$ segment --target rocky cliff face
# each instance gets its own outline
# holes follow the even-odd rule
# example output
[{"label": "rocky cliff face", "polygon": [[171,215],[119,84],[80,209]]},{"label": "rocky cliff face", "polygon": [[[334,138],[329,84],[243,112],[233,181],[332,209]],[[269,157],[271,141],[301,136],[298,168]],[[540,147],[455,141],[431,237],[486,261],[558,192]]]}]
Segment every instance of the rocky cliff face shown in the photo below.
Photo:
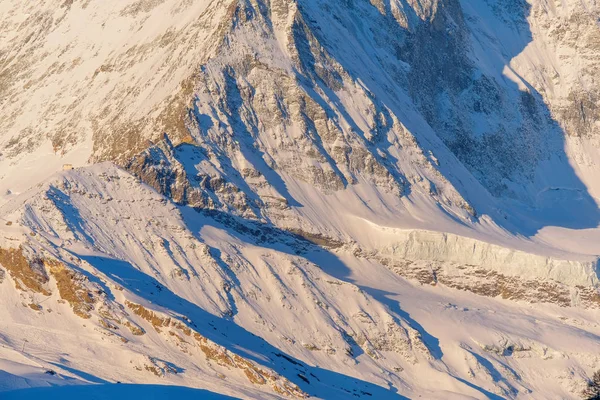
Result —
[{"label": "rocky cliff face", "polygon": [[[553,5],[544,2],[500,1],[474,3],[445,0],[426,2],[373,1],[333,2],[305,1],[256,1],[214,2],[141,2],[104,4],[69,2],[56,7],[49,1],[29,10],[26,5],[6,5],[3,75],[3,158],[22,158],[48,140],[59,155],[90,139],[87,150],[91,160],[114,160],[123,164],[167,133],[174,144],[187,142],[228,159],[237,173],[263,174],[268,185],[279,185],[265,170],[274,170],[328,191],[337,191],[364,179],[400,197],[418,186],[446,207],[479,208],[480,196],[456,171],[464,167],[492,197],[511,198],[539,207],[538,193],[549,186],[582,186],[566,161],[565,135],[593,137],[596,121],[594,89],[596,5],[575,2]],[[565,178],[560,180],[539,166],[553,162]],[[89,21],[86,34],[77,36],[81,19]],[[117,32],[130,32],[129,40],[118,44]],[[53,39],[74,36],[72,41]],[[155,24],[158,15],[168,16]]]},{"label": "rocky cliff face", "polygon": [[[381,190],[401,197],[414,190],[423,192],[454,212],[489,213],[487,193],[501,199],[512,198],[530,206],[546,207],[539,194],[550,186],[580,192],[584,187],[567,161],[564,137],[592,131],[579,129],[572,110],[594,107],[574,104],[572,98],[578,87],[566,79],[561,86],[570,88],[567,95],[548,95],[549,64],[533,58],[534,48],[549,48],[548,39],[540,34],[550,28],[542,21],[552,8],[520,2],[493,2],[474,5],[451,0],[425,4],[317,2],[235,2],[229,9],[231,22],[221,26],[222,41],[209,63],[199,64],[197,74],[187,82],[192,86],[185,118],[187,141],[220,158],[248,181],[259,175],[271,193],[291,201],[278,174],[308,183],[328,194],[366,180]],[[579,6],[569,6],[567,13],[594,23],[593,11],[584,13]],[[177,129],[166,130],[179,142],[182,135]],[[593,112],[587,111],[587,125],[594,126]],[[551,42],[570,51],[576,46]],[[520,76],[536,70],[532,80]],[[591,48],[582,44],[579,51],[586,52]],[[465,167],[467,177],[458,172]],[[474,178],[477,184],[465,183]]]},{"label": "rocky cliff face", "polygon": [[599,12],[596,2],[545,3],[540,1],[531,7],[531,21],[535,46],[548,52],[543,64],[535,66],[535,70],[523,75],[545,98],[557,120],[569,136],[597,137],[598,122],[597,99],[594,93],[598,83],[595,78],[598,67],[598,58],[594,55],[598,50],[600,35],[597,24]]}]

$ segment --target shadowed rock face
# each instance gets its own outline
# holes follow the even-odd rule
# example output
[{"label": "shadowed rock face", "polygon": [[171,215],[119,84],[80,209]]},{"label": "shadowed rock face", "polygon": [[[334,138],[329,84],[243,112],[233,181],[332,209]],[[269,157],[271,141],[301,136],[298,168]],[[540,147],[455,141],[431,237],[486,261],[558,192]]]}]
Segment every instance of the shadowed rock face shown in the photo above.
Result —
[{"label": "shadowed rock face", "polygon": [[[183,118],[190,137],[184,140],[199,147],[221,171],[213,176],[229,181],[243,179],[245,184],[235,184],[241,191],[265,201],[264,192],[255,187],[269,188],[291,206],[298,205],[286,189],[285,176],[307,183],[329,194],[366,180],[384,192],[402,196],[414,190],[424,191],[446,207],[466,209],[474,216],[479,207],[463,179],[448,173],[456,158],[487,191],[497,198],[512,198],[537,207],[539,191],[553,185],[581,191],[583,187],[569,163],[564,151],[566,134],[579,135],[578,125],[593,126],[595,101],[589,96],[579,106],[569,105],[566,109],[546,104],[549,92],[540,79],[527,81],[513,71],[512,61],[534,40],[529,23],[543,24],[539,5],[532,6],[521,0],[472,4],[455,1],[438,1],[423,3],[387,2],[315,2],[241,1],[232,3],[229,11],[233,22],[221,25],[217,54],[192,77],[193,97]],[[172,130],[174,145],[182,141],[179,131]],[[540,172],[540,165],[552,162],[554,169]],[[585,121],[572,115],[575,108],[585,115]],[[195,165],[200,176],[208,173],[204,166]],[[504,34],[510,35],[510,46],[503,43]]]},{"label": "shadowed rock face", "polygon": [[[75,2],[55,10],[50,2],[40,3],[25,22],[17,24],[17,13],[33,11],[25,5],[16,6],[3,24],[14,43],[0,67],[0,88],[4,96],[0,144],[4,157],[18,157],[37,148],[48,138],[56,152],[63,153],[91,138],[91,160],[113,160],[122,165],[132,165],[130,159],[167,135],[174,144],[191,143],[230,169],[210,176],[232,182],[232,173],[246,181],[268,187],[291,206],[297,205],[286,189],[286,175],[331,194],[367,179],[383,191],[401,197],[415,190],[424,191],[446,207],[472,210],[481,208],[464,177],[454,176],[456,158],[489,193],[498,198],[510,198],[536,206],[539,191],[551,186],[583,189],[564,155],[564,136],[594,136],[598,114],[594,95],[597,45],[597,9],[570,2],[559,8],[535,1],[531,4],[521,0],[471,2],[455,0],[415,1],[400,0],[306,1],[232,0],[191,4],[186,1],[109,3],[98,10],[96,4]],[[65,48],[50,39],[73,26],[76,13],[83,13],[93,29],[103,32],[116,15],[125,21],[124,28],[132,33],[131,40],[115,50],[110,42],[79,38]],[[557,60],[520,60],[520,55],[530,44],[559,54]],[[32,102],[44,97],[46,83],[53,82],[66,99],[52,98],[42,107]],[[64,63],[52,63],[48,54],[63,52]],[[102,50],[91,56],[81,50],[94,43]],[[163,15],[162,22],[149,33],[155,13]],[[551,161],[556,170],[539,172],[539,166]],[[578,60],[571,67],[566,54]],[[249,197],[248,188],[234,184]],[[207,197],[193,200],[206,205]],[[175,191],[174,197],[188,196]]]},{"label": "shadowed rock face", "polygon": [[[540,159],[550,157],[558,148],[548,152],[547,132],[551,122],[548,115],[542,115],[537,106],[543,102],[528,91],[521,91],[509,81],[497,81],[498,77],[482,70],[483,65],[472,57],[477,33],[471,31],[460,3],[456,1],[446,1],[441,3],[429,20],[418,24],[414,33],[410,34],[404,49],[406,60],[411,67],[408,77],[408,92],[428,123],[454,154],[494,196],[521,197],[508,185],[527,185],[533,178],[533,173]],[[509,7],[504,5],[511,12],[506,23],[523,35],[529,34],[526,19],[529,6],[523,1],[517,1]],[[495,60],[494,70],[501,71],[515,54],[506,54],[502,60]],[[499,3],[497,7],[501,16],[507,15]]]}]

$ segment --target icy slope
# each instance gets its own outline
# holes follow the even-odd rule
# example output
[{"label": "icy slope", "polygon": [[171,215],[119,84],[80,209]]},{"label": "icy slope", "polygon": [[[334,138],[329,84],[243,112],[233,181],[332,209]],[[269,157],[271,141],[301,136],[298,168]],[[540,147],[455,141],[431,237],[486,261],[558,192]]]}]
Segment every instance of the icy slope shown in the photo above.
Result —
[{"label": "icy slope", "polygon": [[[345,398],[351,393],[359,397],[395,398],[400,395],[438,398],[463,395],[481,398],[497,395],[512,398],[529,394],[573,396],[596,359],[598,326],[593,322],[598,310],[592,301],[577,308],[551,297],[530,298],[483,293],[464,269],[444,260],[466,275],[460,285],[439,272],[437,282],[424,281],[417,262],[407,270],[387,261],[366,242],[318,246],[298,235],[266,224],[218,212],[203,212],[175,205],[125,172],[107,163],[67,172],[13,200],[2,208],[1,295],[11,307],[3,309],[2,342],[13,352],[3,356],[8,372],[18,376],[20,371],[9,362],[37,366],[42,371],[52,369],[65,379],[99,382],[162,383],[197,387],[245,398],[272,396],[283,393],[296,397]],[[7,386],[14,388],[44,384],[40,379]],[[535,294],[536,287],[516,288]],[[535,374],[543,362],[545,375]],[[514,300],[485,299],[482,295]],[[531,309],[527,302],[543,302]],[[419,281],[438,285],[418,286]]]}]

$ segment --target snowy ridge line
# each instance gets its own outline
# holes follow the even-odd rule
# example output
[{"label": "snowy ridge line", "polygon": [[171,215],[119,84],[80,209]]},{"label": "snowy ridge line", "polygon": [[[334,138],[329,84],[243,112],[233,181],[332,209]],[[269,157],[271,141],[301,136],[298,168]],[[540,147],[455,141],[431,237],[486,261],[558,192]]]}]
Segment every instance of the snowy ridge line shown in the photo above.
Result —
[{"label": "snowy ridge line", "polygon": [[378,249],[380,254],[388,257],[414,261],[424,261],[447,262],[469,265],[478,266],[508,275],[517,276],[529,279],[550,279],[571,286],[596,286],[598,282],[599,258],[595,257],[587,261],[561,259],[553,257],[534,254],[451,233],[439,232],[424,230],[408,230],[394,229],[394,241]]}]

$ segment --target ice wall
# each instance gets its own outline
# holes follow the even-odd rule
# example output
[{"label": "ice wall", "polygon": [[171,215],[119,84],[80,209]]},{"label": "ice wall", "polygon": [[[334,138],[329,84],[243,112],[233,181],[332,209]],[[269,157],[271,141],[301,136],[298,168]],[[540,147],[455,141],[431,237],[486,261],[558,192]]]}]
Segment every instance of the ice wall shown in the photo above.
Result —
[{"label": "ice wall", "polygon": [[518,276],[528,279],[551,279],[569,285],[596,285],[598,281],[598,258],[587,261],[573,261],[532,254],[512,249],[470,238],[453,234],[420,230],[398,232],[396,242],[381,249],[380,254],[394,258],[405,259],[413,261],[422,260],[457,263],[467,265],[481,266],[482,268],[494,270],[507,275]]}]

